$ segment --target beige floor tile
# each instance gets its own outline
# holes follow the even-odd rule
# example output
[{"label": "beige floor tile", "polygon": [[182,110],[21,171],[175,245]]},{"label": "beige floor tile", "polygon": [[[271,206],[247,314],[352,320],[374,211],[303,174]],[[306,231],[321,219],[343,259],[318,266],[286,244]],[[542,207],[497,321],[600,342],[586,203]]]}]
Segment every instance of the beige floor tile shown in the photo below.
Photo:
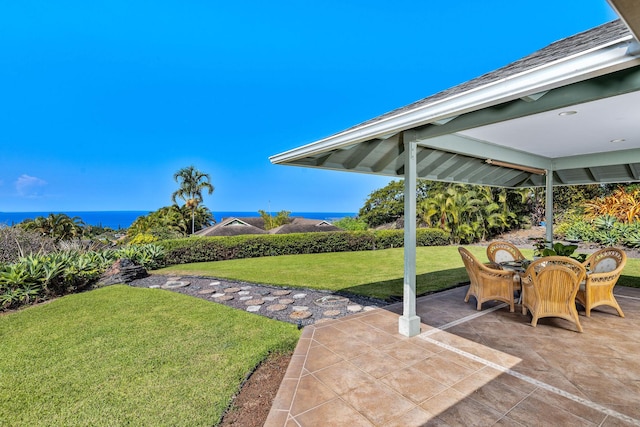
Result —
[{"label": "beige floor tile", "polygon": [[577,416],[570,412],[554,405],[549,404],[535,397],[528,397],[514,408],[507,414],[508,418],[525,425],[529,425],[534,418],[537,425],[560,426],[597,426],[598,424]]},{"label": "beige floor tile", "polygon": [[300,379],[293,400],[291,407],[291,414],[295,416],[303,412],[305,412],[337,397],[338,396],[321,382],[311,375],[306,375]]},{"label": "beige floor tile", "polygon": [[297,379],[300,378],[302,370],[304,366],[304,363],[306,359],[306,354],[302,355],[294,354],[291,358],[290,362],[286,370],[284,378],[293,378]]},{"label": "beige floor tile", "polygon": [[441,353],[417,363],[412,366],[445,385],[450,386],[467,377],[478,370],[464,366],[459,365],[449,359],[455,354],[450,352]]},{"label": "beige floor tile", "polygon": [[318,370],[339,362],[344,359],[330,350],[323,346],[319,346],[315,348],[308,354],[304,364],[304,368],[310,372],[314,372]]},{"label": "beige floor tile", "polygon": [[349,360],[351,363],[357,366],[364,371],[377,378],[384,376],[396,370],[406,367],[407,365],[401,361],[393,358],[382,351],[375,350],[357,357]]},{"label": "beige floor tile", "polygon": [[339,399],[334,399],[300,415],[295,417],[295,421],[302,427],[333,426],[368,427],[375,426],[363,416],[343,401]]},{"label": "beige floor tile", "polygon": [[289,410],[294,397],[300,380],[297,378],[293,379],[283,379],[276,395],[272,404],[272,409],[281,410]]},{"label": "beige floor tile", "polygon": [[386,384],[400,394],[408,398],[415,403],[418,404],[426,400],[443,391],[447,387],[417,369],[409,367],[404,369],[394,371],[387,375],[381,378],[381,382]]},{"label": "beige floor tile", "polygon": [[452,388],[448,388],[419,405],[428,412],[437,416],[444,412],[461,401],[465,398],[465,394],[458,391]]},{"label": "beige floor tile", "polygon": [[500,419],[502,418],[503,414],[480,403],[470,398],[467,398],[451,406],[437,416],[449,425],[470,426],[491,426]]},{"label": "beige floor tile", "polygon": [[354,365],[346,361],[343,361],[316,372],[313,375],[321,381],[335,393],[341,395],[353,389],[361,386],[366,383],[371,384],[375,384],[376,379],[372,376],[361,370]]},{"label": "beige floor tile", "polygon": [[267,418],[263,427],[281,427],[285,426],[288,419],[289,414],[288,410],[286,411],[276,411],[272,410],[269,414],[268,418]]},{"label": "beige floor tile", "polygon": [[383,347],[380,350],[397,360],[400,360],[407,364],[413,364],[437,354],[421,346],[417,343],[418,339],[410,339],[406,340],[398,341]]},{"label": "beige floor tile", "polygon": [[435,416],[429,413],[421,408],[417,407],[413,409],[397,418],[385,422],[385,427],[400,427],[423,426],[436,418]]},{"label": "beige floor tile", "polygon": [[344,400],[375,424],[380,425],[412,409],[414,405],[410,400],[399,395],[388,387],[382,384],[366,384],[354,389],[342,396]]}]

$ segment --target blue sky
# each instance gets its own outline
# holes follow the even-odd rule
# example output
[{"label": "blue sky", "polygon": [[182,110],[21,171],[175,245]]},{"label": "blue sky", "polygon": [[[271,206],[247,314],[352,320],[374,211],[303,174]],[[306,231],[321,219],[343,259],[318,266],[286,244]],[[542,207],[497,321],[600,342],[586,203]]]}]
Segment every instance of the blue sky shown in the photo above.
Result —
[{"label": "blue sky", "polygon": [[235,1],[83,1],[19,1],[0,4],[0,212],[30,211],[153,210],[171,204],[170,195],[177,187],[172,173],[190,164],[211,175],[216,191],[204,201],[212,211],[288,210],[298,212],[357,212],[370,192],[387,184],[389,178],[271,165],[267,157],[321,138],[510,63],[550,43],[617,18],[605,0],[468,1],[450,2],[412,1]]}]

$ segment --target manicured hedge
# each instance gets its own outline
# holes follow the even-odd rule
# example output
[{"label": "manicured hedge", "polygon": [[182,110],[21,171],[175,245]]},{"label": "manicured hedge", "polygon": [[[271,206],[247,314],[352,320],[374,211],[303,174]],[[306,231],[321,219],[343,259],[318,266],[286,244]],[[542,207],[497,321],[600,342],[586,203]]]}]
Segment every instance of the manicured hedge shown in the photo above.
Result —
[{"label": "manicured hedge", "polygon": [[[372,250],[402,247],[404,238],[403,230],[382,230],[378,231],[370,231],[299,233],[276,235],[247,235],[228,237],[193,237],[161,241],[156,243],[165,249],[164,265],[171,265],[195,262],[215,261],[267,256],[335,252]],[[449,241],[449,234],[439,229],[425,229],[417,229],[416,241],[418,246],[438,246],[447,245]]]}]

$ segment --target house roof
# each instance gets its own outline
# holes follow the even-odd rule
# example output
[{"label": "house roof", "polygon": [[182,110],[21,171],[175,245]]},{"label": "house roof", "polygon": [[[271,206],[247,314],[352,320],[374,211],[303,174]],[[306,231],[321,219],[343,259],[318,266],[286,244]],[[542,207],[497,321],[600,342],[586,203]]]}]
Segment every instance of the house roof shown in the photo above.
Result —
[{"label": "house roof", "polygon": [[270,234],[278,234],[301,233],[320,232],[324,232],[343,231],[343,230],[333,225],[327,224],[321,224],[323,225],[308,223],[288,223],[290,224],[285,224],[270,230],[269,231]]},{"label": "house roof", "polygon": [[[555,185],[640,181],[640,122],[637,118],[637,107],[640,103],[640,46],[624,22],[617,20],[554,43],[518,61],[472,80],[377,117],[328,137],[271,157],[271,163],[400,177],[404,175],[405,143],[417,143],[417,177],[431,180],[511,187],[545,186],[545,172],[551,173]],[[629,3],[630,10],[640,8]]]},{"label": "house roof", "polygon": [[264,218],[260,217],[239,217],[235,218],[253,226],[261,229],[265,229],[265,223]]},{"label": "house roof", "polygon": [[199,236],[231,236],[249,234],[280,234],[297,233],[314,232],[343,231],[339,228],[324,220],[310,219],[299,217],[290,218],[290,223],[275,228],[270,230],[265,230],[265,223],[263,217],[229,217],[224,219],[219,223],[194,233]]},{"label": "house roof", "polygon": [[257,227],[239,218],[230,217],[223,220],[219,223],[196,232],[195,234],[199,236],[232,236],[250,234],[268,234],[265,230]]}]

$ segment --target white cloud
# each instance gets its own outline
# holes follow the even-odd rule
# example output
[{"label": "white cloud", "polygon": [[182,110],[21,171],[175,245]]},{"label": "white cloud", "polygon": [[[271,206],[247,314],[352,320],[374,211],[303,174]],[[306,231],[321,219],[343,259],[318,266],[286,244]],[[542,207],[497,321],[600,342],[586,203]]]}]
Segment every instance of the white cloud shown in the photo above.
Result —
[{"label": "white cloud", "polygon": [[15,185],[18,195],[29,198],[39,197],[41,195],[38,191],[40,187],[47,185],[47,182],[39,178],[23,174],[16,181]]}]

